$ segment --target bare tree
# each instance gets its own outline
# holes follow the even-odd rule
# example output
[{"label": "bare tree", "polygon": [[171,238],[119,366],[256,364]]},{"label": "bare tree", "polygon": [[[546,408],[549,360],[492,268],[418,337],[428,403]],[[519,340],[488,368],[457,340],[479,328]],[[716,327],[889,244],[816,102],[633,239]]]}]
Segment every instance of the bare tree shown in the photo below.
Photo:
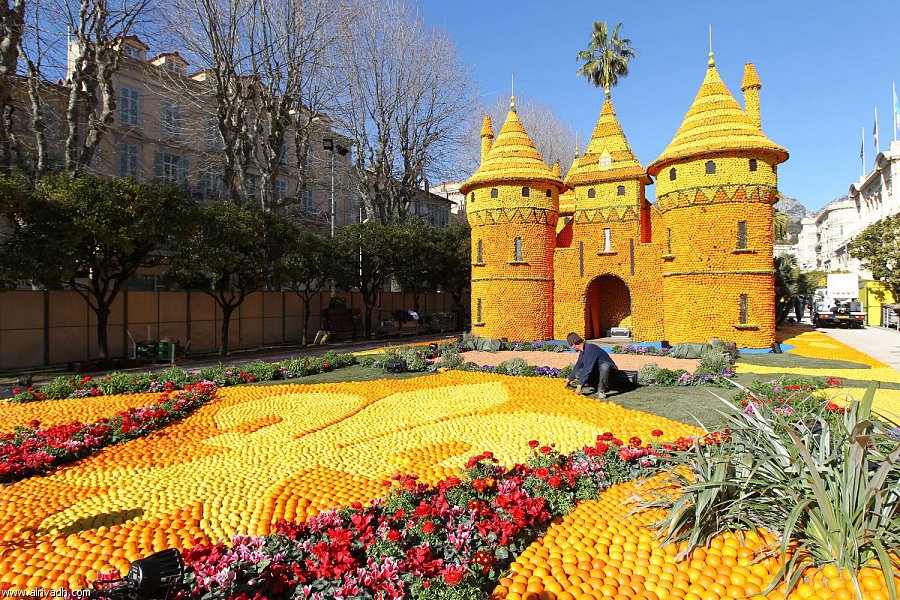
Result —
[{"label": "bare tree", "polygon": [[25,16],[26,8],[24,0],[4,0],[0,5],[0,172],[8,174],[12,165],[13,147],[12,106],[13,84],[17,72],[19,45],[25,29]]},{"label": "bare tree", "polygon": [[112,75],[118,70],[123,52],[122,40],[131,33],[139,20],[146,16],[151,0],[60,0],[60,11],[73,37],[72,43],[68,50],[68,65],[69,97],[66,109],[67,132],[64,161],[65,169],[76,176],[90,163],[115,116],[116,101]]},{"label": "bare tree", "polygon": [[340,123],[354,140],[356,149],[355,176],[367,216],[383,221],[405,217],[416,189],[426,185],[430,177],[440,177],[455,158],[465,129],[466,116],[475,105],[475,91],[468,68],[461,64],[454,43],[445,32],[427,27],[414,8],[402,0],[356,0],[352,6],[353,21],[344,28],[345,36],[340,45],[339,74],[342,81],[335,83],[345,91],[337,115]]},{"label": "bare tree", "polygon": [[[290,169],[298,175],[300,183],[291,196],[299,195],[308,183],[308,172],[304,169],[312,132],[318,125],[320,114],[330,107],[335,91],[325,80],[324,73],[329,69],[341,5],[325,0],[176,0],[172,14],[179,45],[208,73],[215,110],[214,119],[221,139],[224,158],[223,179],[232,199],[243,203],[255,195],[264,209],[276,208],[283,203],[276,190],[276,178],[283,169]],[[247,185],[253,179],[257,185]]]},{"label": "bare tree", "polygon": [[[563,176],[572,165],[577,139],[576,131],[550,106],[543,104],[530,96],[516,96],[515,101],[517,114],[544,161],[550,166],[559,161]],[[505,121],[510,107],[509,99],[500,94],[494,102],[473,113],[469,121],[469,127],[466,140],[465,171],[469,175],[479,166],[481,149],[479,133],[481,129],[484,115],[491,115],[495,135],[499,134],[500,129]]]}]

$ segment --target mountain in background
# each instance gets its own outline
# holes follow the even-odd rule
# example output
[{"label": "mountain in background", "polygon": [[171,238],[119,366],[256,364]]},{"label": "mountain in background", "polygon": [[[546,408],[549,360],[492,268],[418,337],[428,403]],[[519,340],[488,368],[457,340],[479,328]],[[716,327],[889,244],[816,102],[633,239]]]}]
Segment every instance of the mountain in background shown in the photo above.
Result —
[{"label": "mountain in background", "polygon": [[801,202],[796,199],[787,197],[782,197],[775,205],[775,209],[790,216],[792,221],[796,221],[798,222],[803,218],[809,216],[813,216],[814,212],[807,209]]},{"label": "mountain in background", "polygon": [[790,216],[791,221],[788,230],[787,240],[777,240],[776,243],[780,243],[793,244],[797,242],[799,234],[802,228],[801,223],[801,219],[808,216],[812,216],[815,214],[806,208],[802,203],[796,199],[787,197],[781,197],[775,205],[775,209]]}]

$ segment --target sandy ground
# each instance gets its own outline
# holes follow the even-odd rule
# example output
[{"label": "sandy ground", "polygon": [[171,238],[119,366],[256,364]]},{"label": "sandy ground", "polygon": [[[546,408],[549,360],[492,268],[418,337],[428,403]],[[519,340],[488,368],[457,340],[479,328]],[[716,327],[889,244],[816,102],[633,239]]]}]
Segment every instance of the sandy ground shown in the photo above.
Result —
[{"label": "sandy ground", "polygon": [[[478,364],[495,366],[511,358],[522,358],[532,366],[544,366],[558,368],[574,364],[577,359],[577,353],[571,352],[562,353],[541,351],[502,351],[495,353],[479,351],[469,351],[462,355],[465,361],[470,361]],[[639,370],[641,366],[651,363],[655,363],[662,368],[675,369],[683,369],[693,374],[701,361],[693,359],[678,359],[670,357],[646,356],[619,354],[611,354],[613,359],[619,369],[624,370]]]}]

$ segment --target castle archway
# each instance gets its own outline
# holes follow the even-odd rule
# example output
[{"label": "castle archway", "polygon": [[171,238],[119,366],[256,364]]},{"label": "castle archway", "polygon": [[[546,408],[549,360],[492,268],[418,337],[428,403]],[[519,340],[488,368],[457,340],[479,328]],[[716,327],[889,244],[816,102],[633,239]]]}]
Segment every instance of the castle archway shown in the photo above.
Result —
[{"label": "castle archway", "polygon": [[626,326],[631,328],[631,297],[630,290],[625,281],[616,276],[607,274],[596,277],[588,285],[585,292],[585,335],[587,339],[603,338],[611,327]]}]

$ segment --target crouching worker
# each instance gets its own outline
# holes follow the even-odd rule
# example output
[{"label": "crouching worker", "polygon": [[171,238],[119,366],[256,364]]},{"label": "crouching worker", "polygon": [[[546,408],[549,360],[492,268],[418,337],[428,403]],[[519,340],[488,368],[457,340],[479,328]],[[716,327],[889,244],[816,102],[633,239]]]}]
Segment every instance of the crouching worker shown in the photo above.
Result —
[{"label": "crouching worker", "polygon": [[577,384],[576,393],[582,393],[583,387],[594,387],[597,391],[596,398],[605,399],[616,370],[616,366],[609,354],[603,349],[593,344],[588,344],[575,332],[568,334],[567,339],[568,345],[579,353],[577,362],[565,385]]}]

